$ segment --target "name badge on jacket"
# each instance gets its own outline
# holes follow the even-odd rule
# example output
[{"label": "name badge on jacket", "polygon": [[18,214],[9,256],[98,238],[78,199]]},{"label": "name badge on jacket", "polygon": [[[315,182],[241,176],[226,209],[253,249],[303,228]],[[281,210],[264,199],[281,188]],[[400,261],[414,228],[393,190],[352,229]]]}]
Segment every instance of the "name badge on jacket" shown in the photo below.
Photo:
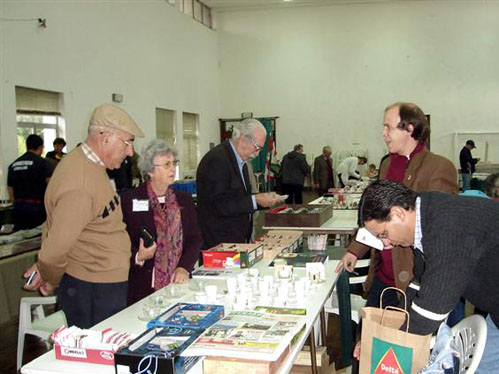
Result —
[{"label": "name badge on jacket", "polygon": [[149,211],[149,200],[143,200],[133,199],[132,202],[133,203],[132,210],[134,212]]}]

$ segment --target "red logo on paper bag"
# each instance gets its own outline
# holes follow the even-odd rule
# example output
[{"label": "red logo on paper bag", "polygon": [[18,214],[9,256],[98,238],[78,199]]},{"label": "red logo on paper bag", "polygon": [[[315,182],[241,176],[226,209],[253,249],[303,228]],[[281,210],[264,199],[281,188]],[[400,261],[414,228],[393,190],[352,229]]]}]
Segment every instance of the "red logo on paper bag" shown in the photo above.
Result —
[{"label": "red logo on paper bag", "polygon": [[389,349],[379,362],[378,366],[374,372],[374,374],[405,374],[402,369],[392,348]]}]

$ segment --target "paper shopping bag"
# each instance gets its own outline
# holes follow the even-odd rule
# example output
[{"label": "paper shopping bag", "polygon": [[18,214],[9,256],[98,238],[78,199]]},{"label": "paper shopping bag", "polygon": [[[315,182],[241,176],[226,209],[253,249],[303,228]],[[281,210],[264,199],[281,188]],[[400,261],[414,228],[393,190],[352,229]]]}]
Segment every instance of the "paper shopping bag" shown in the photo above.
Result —
[{"label": "paper shopping bag", "polygon": [[429,348],[431,335],[423,336],[409,333],[405,330],[399,330],[409,316],[406,310],[392,307],[382,308],[367,307],[362,309],[362,324],[360,367],[359,374],[416,374],[427,364],[429,356]]}]

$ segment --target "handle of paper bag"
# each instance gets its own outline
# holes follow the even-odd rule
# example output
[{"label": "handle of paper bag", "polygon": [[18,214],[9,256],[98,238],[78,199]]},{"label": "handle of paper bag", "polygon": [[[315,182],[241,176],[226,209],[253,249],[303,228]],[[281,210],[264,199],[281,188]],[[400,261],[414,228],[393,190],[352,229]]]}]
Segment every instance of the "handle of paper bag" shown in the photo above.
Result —
[{"label": "handle of paper bag", "polygon": [[380,302],[379,302],[381,310],[382,309],[384,309],[382,303],[384,292],[391,289],[392,290],[394,290],[398,292],[404,296],[404,310],[407,310],[407,300],[406,293],[402,290],[396,287],[386,287],[381,293],[380,298]]},{"label": "handle of paper bag", "polygon": [[409,313],[408,311],[401,308],[396,307],[392,306],[387,306],[387,307],[383,309],[381,320],[380,324],[383,325],[383,322],[386,309],[387,310],[395,310],[406,314],[406,319],[407,323],[406,328],[406,333],[408,332],[409,328]]}]

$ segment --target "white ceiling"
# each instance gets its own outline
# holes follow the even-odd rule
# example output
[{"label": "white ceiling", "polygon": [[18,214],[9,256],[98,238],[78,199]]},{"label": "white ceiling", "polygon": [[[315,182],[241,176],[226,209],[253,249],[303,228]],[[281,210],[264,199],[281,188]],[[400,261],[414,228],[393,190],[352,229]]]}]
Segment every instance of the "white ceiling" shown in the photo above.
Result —
[{"label": "white ceiling", "polygon": [[334,5],[345,4],[355,4],[364,3],[401,1],[399,0],[294,0],[290,1],[278,0],[202,0],[200,1],[217,12],[231,11],[252,10],[264,9],[304,6]]}]

